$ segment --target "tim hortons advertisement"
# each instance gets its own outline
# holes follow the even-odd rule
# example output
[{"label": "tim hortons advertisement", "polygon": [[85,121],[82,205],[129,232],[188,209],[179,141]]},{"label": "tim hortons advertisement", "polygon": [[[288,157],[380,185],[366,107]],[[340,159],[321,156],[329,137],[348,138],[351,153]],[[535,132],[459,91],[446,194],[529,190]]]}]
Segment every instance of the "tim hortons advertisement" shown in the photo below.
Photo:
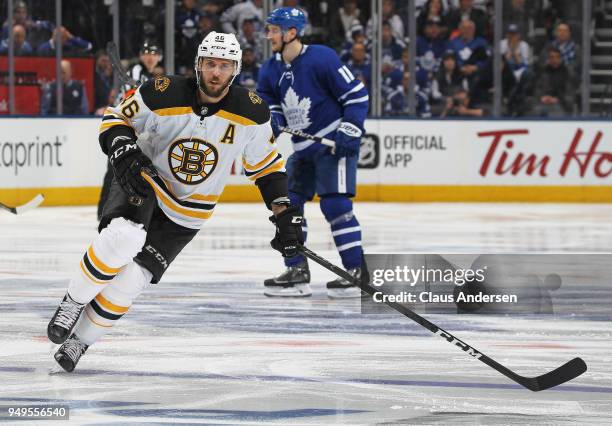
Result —
[{"label": "tim hortons advertisement", "polygon": [[437,121],[380,120],[366,122],[366,134],[362,143],[359,178],[361,183],[445,185],[559,185],[598,186],[611,184],[612,164],[612,123],[602,122]]}]

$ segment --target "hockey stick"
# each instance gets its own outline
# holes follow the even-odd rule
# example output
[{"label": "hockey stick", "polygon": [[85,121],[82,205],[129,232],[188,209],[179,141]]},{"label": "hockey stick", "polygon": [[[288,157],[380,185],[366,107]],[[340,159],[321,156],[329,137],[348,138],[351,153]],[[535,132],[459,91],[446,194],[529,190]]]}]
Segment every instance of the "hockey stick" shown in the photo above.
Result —
[{"label": "hockey stick", "polygon": [[8,206],[0,202],[0,208],[8,211],[14,214],[21,214],[37,207],[45,200],[42,194],[37,194],[36,196],[26,203],[19,206],[13,207]]},{"label": "hockey stick", "polygon": [[124,85],[128,85],[132,87],[136,87],[140,85],[140,84],[128,75],[126,71],[123,67],[120,60],[119,51],[117,45],[111,41],[107,43],[107,52],[113,69],[116,74],[118,79],[120,83]]},{"label": "hockey stick", "polygon": [[278,128],[283,132],[290,134],[307,139],[313,140],[322,144],[330,147],[335,148],[336,143],[332,140],[316,136],[300,131],[302,130],[293,129],[286,127],[282,126]]},{"label": "hockey stick", "polygon": [[[586,363],[579,357],[573,359],[552,371],[536,377],[524,377],[512,371],[454,336],[401,304],[384,300],[385,304],[414,321],[438,336],[460,348],[469,355],[479,360],[524,387],[534,392],[549,389],[571,380],[583,374],[587,369]],[[299,245],[298,250],[307,257],[344,279],[359,285],[361,289],[370,295],[375,293],[376,289],[354,278],[347,272],[331,263],[305,247]]]}]

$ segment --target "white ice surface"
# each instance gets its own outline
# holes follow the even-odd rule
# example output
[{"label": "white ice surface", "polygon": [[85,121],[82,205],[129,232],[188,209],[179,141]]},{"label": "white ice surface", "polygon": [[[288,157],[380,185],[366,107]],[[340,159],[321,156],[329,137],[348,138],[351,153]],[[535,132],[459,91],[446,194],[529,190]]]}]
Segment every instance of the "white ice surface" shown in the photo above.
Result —
[{"label": "white ice surface", "polygon": [[[590,370],[576,380],[553,390],[532,394],[398,314],[362,316],[358,301],[328,301],[323,284],[334,276],[317,266],[312,266],[314,296],[305,300],[283,300],[264,298],[262,280],[281,271],[281,261],[267,245],[273,233],[264,208],[257,204],[220,204],[208,224],[169,269],[161,283],[148,289],[107,336],[90,348],[73,374],[61,372],[51,357],[55,347],[45,338],[46,325],[96,230],[94,208],[40,208],[19,216],[0,213],[0,406],[60,403],[71,406],[70,423],[102,424],[135,422],[151,424],[468,424],[612,424],[612,329],[611,322],[569,318],[462,315],[429,315],[428,318],[522,375],[539,375],[578,355],[584,358]],[[368,252],[490,253],[495,252],[611,252],[612,243],[612,206],[559,204],[359,204],[355,206]],[[338,263],[330,233],[316,204],[308,205],[310,248]]]}]

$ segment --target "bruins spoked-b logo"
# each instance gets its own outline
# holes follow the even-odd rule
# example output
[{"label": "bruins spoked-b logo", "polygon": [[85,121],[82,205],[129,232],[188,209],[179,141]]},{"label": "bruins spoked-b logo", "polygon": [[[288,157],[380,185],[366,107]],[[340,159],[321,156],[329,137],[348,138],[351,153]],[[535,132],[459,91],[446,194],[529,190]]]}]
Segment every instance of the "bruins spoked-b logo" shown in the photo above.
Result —
[{"label": "bruins spoked-b logo", "polygon": [[170,146],[169,153],[169,161],[170,169],[174,175],[180,182],[191,185],[196,185],[207,179],[214,170],[218,162],[218,153],[215,147],[204,140],[198,139],[179,139]]}]

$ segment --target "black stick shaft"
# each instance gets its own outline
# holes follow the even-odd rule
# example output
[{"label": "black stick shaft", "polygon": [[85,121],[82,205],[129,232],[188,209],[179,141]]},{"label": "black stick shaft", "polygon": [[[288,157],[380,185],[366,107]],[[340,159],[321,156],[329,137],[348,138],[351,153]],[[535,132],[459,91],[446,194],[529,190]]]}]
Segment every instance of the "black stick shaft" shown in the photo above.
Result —
[{"label": "black stick shaft", "polygon": [[[575,358],[558,368],[541,376],[533,378],[524,377],[517,374],[466,343],[457,338],[450,333],[434,324],[410,309],[396,302],[391,302],[384,299],[384,303],[398,312],[409,318],[440,337],[460,348],[470,356],[479,360],[512,380],[533,391],[539,391],[553,387],[572,379],[586,371],[586,365],[582,359]],[[360,286],[362,290],[372,296],[378,291],[372,287],[353,277],[347,272],[318,255],[302,245],[298,250],[307,257],[339,276]]]}]

